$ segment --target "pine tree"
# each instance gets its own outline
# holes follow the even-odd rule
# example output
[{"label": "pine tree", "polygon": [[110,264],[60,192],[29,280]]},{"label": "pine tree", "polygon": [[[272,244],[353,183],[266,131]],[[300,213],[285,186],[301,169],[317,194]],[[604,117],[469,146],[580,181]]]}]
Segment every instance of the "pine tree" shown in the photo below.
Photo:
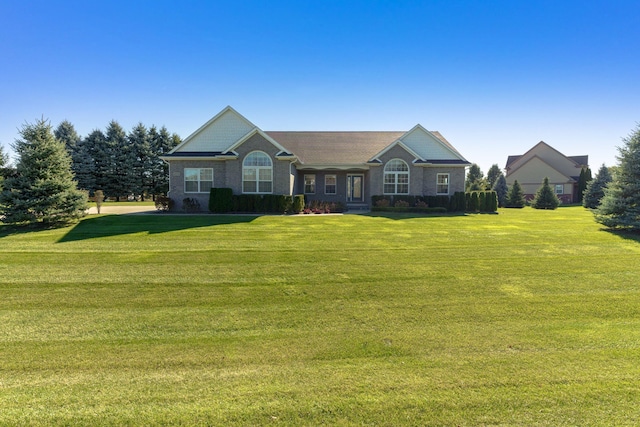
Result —
[{"label": "pine tree", "polygon": [[67,151],[72,158],[72,162],[74,159],[74,155],[77,149],[78,144],[81,139],[78,135],[72,123],[67,120],[63,120],[54,131],[54,136],[59,140],[64,143]]},{"label": "pine tree", "polygon": [[502,175],[502,172],[499,167],[498,164],[493,164],[490,168],[487,174],[487,184],[489,188],[489,189],[493,189],[500,175]]},{"label": "pine tree", "polygon": [[131,193],[133,185],[131,181],[131,171],[133,167],[133,158],[129,143],[125,132],[119,123],[114,120],[112,120],[107,127],[105,134],[105,145],[104,150],[110,160],[110,164],[109,173],[106,177],[104,188],[102,188],[106,196],[115,197],[117,201]]},{"label": "pine tree", "polygon": [[0,145],[0,191],[2,191],[3,187],[3,183],[5,176],[6,174],[7,176],[6,166],[8,163],[8,155],[3,151],[3,147],[4,146]]},{"label": "pine tree", "polygon": [[149,130],[149,139],[151,147],[152,155],[150,163],[150,181],[151,179],[150,192],[154,195],[167,195],[169,188],[168,164],[159,158],[166,154],[172,149],[180,143],[180,138],[175,134],[170,134],[164,126],[158,131],[154,125]]},{"label": "pine tree", "polygon": [[550,185],[548,177],[545,177],[541,186],[537,191],[531,203],[531,206],[536,209],[555,209],[560,205],[560,201]]},{"label": "pine tree", "polygon": [[604,188],[612,181],[612,176],[607,167],[603,164],[599,170],[595,179],[588,183],[584,193],[583,201],[583,205],[585,208],[596,209],[600,204],[601,200],[604,196]]},{"label": "pine tree", "polygon": [[90,148],[90,140],[86,139],[82,139],[78,144],[74,155],[72,168],[73,168],[79,188],[89,191],[91,194],[96,188],[95,163]]},{"label": "pine tree", "polygon": [[623,139],[625,145],[619,148],[619,165],[614,174],[613,179],[604,190],[604,196],[599,207],[595,211],[595,220],[608,227],[635,230],[640,230],[640,123],[629,136]]},{"label": "pine tree", "polygon": [[508,191],[508,187],[506,181],[506,179],[501,172],[495,183],[492,189],[496,192],[499,207],[505,207]]},{"label": "pine tree", "polygon": [[521,208],[525,206],[526,202],[522,188],[516,179],[514,183],[509,190],[505,203],[505,207],[512,208]]},{"label": "pine tree", "polygon": [[592,180],[591,170],[588,168],[582,168],[581,171],[578,182],[577,197],[577,202],[582,203],[585,191],[589,182]]},{"label": "pine tree", "polygon": [[148,131],[142,123],[137,124],[127,136],[130,149],[132,166],[130,170],[130,177],[128,181],[131,183],[131,193],[138,195],[144,200],[144,195],[150,191],[151,185],[151,180],[150,176],[151,170],[151,160],[152,154]]},{"label": "pine tree", "polygon": [[[92,172],[93,176],[93,186],[90,190],[103,190],[106,197],[111,195],[104,190],[108,187],[109,176],[112,172],[112,166],[111,153],[107,149],[106,142],[106,138],[102,131],[95,129],[83,141],[84,149],[93,164]],[[91,170],[88,167],[87,171]]]},{"label": "pine tree", "polygon": [[51,126],[48,121],[40,120],[33,124],[25,124],[20,131],[21,139],[16,141],[13,147],[18,156],[16,167],[16,175],[6,179],[5,188],[0,195],[0,216],[4,216],[3,222],[11,224],[42,224],[51,225],[71,222],[83,216],[87,206],[86,194],[77,189],[71,168],[71,160],[63,143],[54,137]]}]

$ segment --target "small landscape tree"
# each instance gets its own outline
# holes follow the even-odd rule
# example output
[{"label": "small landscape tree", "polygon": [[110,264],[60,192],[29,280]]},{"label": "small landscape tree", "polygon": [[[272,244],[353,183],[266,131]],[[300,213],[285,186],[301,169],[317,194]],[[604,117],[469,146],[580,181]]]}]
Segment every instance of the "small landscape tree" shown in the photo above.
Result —
[{"label": "small landscape tree", "polygon": [[560,201],[550,185],[548,177],[545,177],[541,186],[537,191],[531,203],[531,206],[536,209],[555,209],[560,205]]},{"label": "small landscape tree", "polygon": [[525,206],[526,202],[522,188],[516,179],[514,183],[509,190],[505,203],[505,207],[512,208],[521,208]]},{"label": "small landscape tree", "polygon": [[508,187],[506,181],[506,179],[502,173],[501,173],[494,184],[493,189],[496,193],[497,198],[499,207],[505,207],[508,191]]},{"label": "small landscape tree", "polygon": [[25,124],[20,131],[21,139],[16,141],[13,147],[18,157],[15,175],[6,180],[4,189],[0,194],[0,216],[4,216],[3,222],[11,224],[62,224],[76,220],[83,216],[87,207],[86,193],[78,190],[71,169],[71,160],[63,143],[55,138],[50,123],[42,119],[33,124]]}]

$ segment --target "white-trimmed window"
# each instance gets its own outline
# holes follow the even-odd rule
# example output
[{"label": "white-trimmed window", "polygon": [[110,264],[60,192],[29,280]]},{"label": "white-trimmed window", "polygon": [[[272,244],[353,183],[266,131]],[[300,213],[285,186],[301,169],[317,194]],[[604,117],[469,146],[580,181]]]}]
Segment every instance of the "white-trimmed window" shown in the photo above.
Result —
[{"label": "white-trimmed window", "polygon": [[213,185],[213,168],[184,168],[184,193],[209,193]]},{"label": "white-trimmed window", "polygon": [[383,194],[409,194],[409,169],[407,163],[400,159],[392,159],[385,165],[384,172]]},{"label": "white-trimmed window", "polygon": [[243,162],[243,174],[242,189],[243,193],[272,193],[272,180],[273,168],[271,158],[265,153],[261,151],[253,151],[246,156]]},{"label": "white-trimmed window", "polygon": [[436,190],[436,194],[441,195],[448,195],[449,193],[449,174],[447,173],[438,173],[437,175]]},{"label": "white-trimmed window", "polygon": [[556,184],[555,187],[555,191],[556,195],[560,195],[564,194],[564,185],[562,184]]},{"label": "white-trimmed window", "polygon": [[304,177],[304,194],[315,194],[316,190],[316,176],[313,174],[305,174]]},{"label": "white-trimmed window", "polygon": [[336,194],[337,192],[337,176],[335,175],[325,175],[325,194]]}]

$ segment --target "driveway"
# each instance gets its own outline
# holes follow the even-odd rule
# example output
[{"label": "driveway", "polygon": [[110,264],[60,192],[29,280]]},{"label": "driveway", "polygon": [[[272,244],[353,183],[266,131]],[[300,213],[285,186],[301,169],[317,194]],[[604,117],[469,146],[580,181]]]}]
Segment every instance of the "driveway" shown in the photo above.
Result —
[{"label": "driveway", "polygon": [[[100,213],[103,214],[147,214],[154,213],[158,212],[154,206],[126,206],[122,205],[114,206],[102,205]],[[97,207],[92,207],[88,210],[88,214],[97,214]]]}]

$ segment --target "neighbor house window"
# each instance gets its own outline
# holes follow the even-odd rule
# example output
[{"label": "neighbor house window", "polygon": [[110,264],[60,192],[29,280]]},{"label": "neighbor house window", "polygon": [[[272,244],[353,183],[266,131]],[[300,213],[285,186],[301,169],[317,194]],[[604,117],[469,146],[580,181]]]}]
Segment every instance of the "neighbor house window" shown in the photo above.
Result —
[{"label": "neighbor house window", "polygon": [[558,195],[564,194],[564,186],[561,184],[556,184],[555,187],[555,193]]},{"label": "neighbor house window", "polygon": [[383,190],[384,194],[409,194],[409,169],[407,163],[400,159],[393,159],[386,164],[384,170],[384,179]]},{"label": "neighbor house window", "polygon": [[304,193],[307,194],[315,194],[315,179],[316,179],[315,175],[304,175]]},{"label": "neighbor house window", "polygon": [[335,175],[325,175],[325,194],[336,194],[337,190],[337,176]]},{"label": "neighbor house window", "polygon": [[213,169],[209,168],[184,168],[184,178],[185,182],[184,193],[209,193],[213,185]]},{"label": "neighbor house window", "polygon": [[438,173],[437,176],[436,190],[436,194],[448,195],[449,193],[449,174],[447,173]]},{"label": "neighbor house window", "polygon": [[272,160],[266,153],[259,151],[255,151],[248,154],[243,161],[243,174],[242,189],[243,193],[272,193]]}]

